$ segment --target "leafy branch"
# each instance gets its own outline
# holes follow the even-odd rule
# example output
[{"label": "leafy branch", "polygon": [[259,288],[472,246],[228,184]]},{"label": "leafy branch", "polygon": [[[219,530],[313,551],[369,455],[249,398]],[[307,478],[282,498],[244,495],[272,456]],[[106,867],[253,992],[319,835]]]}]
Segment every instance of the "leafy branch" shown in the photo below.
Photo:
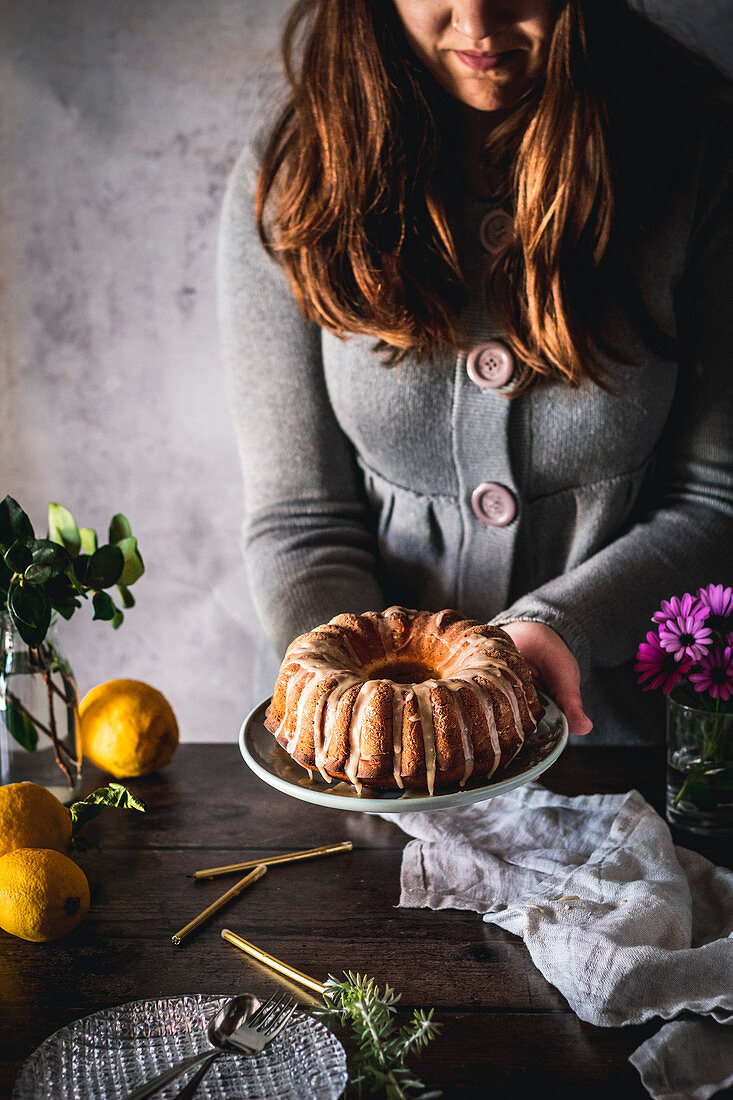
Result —
[{"label": "leafy branch", "polygon": [[438,1033],[440,1025],[433,1020],[433,1010],[414,1010],[411,1020],[401,1027],[397,1026],[395,1015],[400,996],[387,984],[382,991],[373,978],[348,971],[341,982],[329,974],[324,995],[324,1006],[315,1011],[327,1023],[339,1022],[349,1027],[358,1046],[358,1061],[355,1074],[349,1078],[357,1097],[382,1091],[387,1100],[432,1100],[442,1095],[439,1090],[425,1091],[425,1086],[406,1065],[408,1056],[419,1053]]},{"label": "leafy branch", "polygon": [[134,607],[134,599],[129,589],[144,573],[144,565],[128,521],[122,513],[113,516],[109,529],[109,543],[99,546],[96,530],[79,527],[69,511],[55,502],[48,505],[48,530],[45,538],[37,538],[29,517],[11,496],[0,502],[0,598],[24,642],[31,647],[38,647],[45,640],[54,610],[68,621],[81,605],[81,601],[91,595],[95,619],[110,621],[115,629],[121,625],[125,615],[106,590],[116,585],[123,608]]},{"label": "leafy branch", "polygon": [[[37,748],[39,731],[51,739],[58,766],[73,786],[72,770],[78,773],[80,763],[59,738],[54,707],[54,694],[63,700],[69,728],[75,728],[78,700],[71,669],[46,638],[55,612],[68,621],[91,595],[95,620],[109,621],[116,630],[125,616],[106,589],[116,587],[123,608],[131,608],[135,602],[129,587],[144,574],[144,564],[127,518],[121,514],[114,515],[109,526],[109,542],[100,546],[96,530],[78,526],[69,510],[53,501],[48,507],[48,528],[45,538],[36,537],[31,520],[15,499],[8,495],[0,503],[0,611],[6,611],[28,650],[26,671],[37,671],[45,682],[49,714],[46,723],[31,714],[7,681],[20,669],[0,669],[5,727],[17,743],[30,752]],[[53,681],[54,672],[60,677],[64,690]]]}]

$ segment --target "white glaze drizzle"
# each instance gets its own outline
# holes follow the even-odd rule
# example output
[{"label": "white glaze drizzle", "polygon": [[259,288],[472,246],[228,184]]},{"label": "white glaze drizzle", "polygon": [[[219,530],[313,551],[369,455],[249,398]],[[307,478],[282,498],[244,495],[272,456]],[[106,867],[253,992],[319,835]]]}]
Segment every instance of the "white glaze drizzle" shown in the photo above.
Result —
[{"label": "white glaze drizzle", "polygon": [[[337,682],[328,694],[328,707],[326,711],[326,720],[323,732],[323,753],[325,759],[333,734],[333,727],[335,722],[339,704],[345,693],[352,687],[362,682],[359,676],[345,671],[336,675]],[[349,739],[351,744],[351,733],[349,729]]]},{"label": "white glaze drizzle", "polygon": [[367,680],[362,685],[353,704],[349,730],[350,752],[345,771],[349,779],[360,793],[361,785],[358,779],[358,769],[361,756],[362,734],[362,726],[363,716],[382,680]]},{"label": "white glaze drizzle", "polygon": [[484,666],[478,666],[463,670],[454,674],[454,678],[462,680],[470,684],[475,693],[483,695],[484,691],[483,686],[475,681],[475,677],[478,676],[493,683],[504,696],[508,703],[512,712],[516,732],[523,741],[523,732],[516,697],[510,685],[497,673]]},{"label": "white glaze drizzle", "polygon": [[446,609],[441,611],[436,615],[435,620],[435,624],[436,630],[442,629],[443,617],[450,612]]},{"label": "white glaze drizzle", "polygon": [[[439,662],[438,675],[442,678],[409,685],[388,682],[393,690],[392,714],[393,774],[398,787],[403,788],[401,770],[404,706],[413,694],[419,711],[411,719],[421,724],[428,792],[433,793],[437,768],[436,740],[430,689],[440,683],[453,695],[465,762],[463,778],[459,781],[462,786],[472,773],[474,764],[473,749],[459,693],[462,686],[468,688],[476,699],[486,721],[495,758],[488,776],[496,769],[502,755],[491,701],[474,677],[479,676],[488,680],[502,692],[510,707],[520,748],[525,736],[518,705],[517,687],[528,703],[521,680],[499,655],[501,651],[514,652],[513,643],[498,636],[487,637],[470,631]],[[328,691],[323,692],[314,710],[313,737],[316,766],[324,779],[330,779],[325,766],[337,711],[341,698],[351,687],[359,685],[359,691],[352,705],[348,731],[349,751],[345,772],[359,791],[358,769],[361,758],[363,717],[382,680],[363,680],[350,664],[363,667],[345,632],[339,638],[314,631],[304,640],[297,639],[288,650],[283,665],[297,665],[287,684],[285,712],[275,735],[282,733],[296,687],[302,686],[296,710],[295,727],[287,739],[288,752],[296,745],[302,731],[303,717],[325,674],[336,680]],[[405,609],[395,606],[377,617],[377,624],[386,657],[394,653],[409,640],[409,629],[402,646],[397,648],[387,617],[392,612],[405,613]],[[435,620],[437,626],[442,621],[439,613]]]},{"label": "white glaze drizzle", "polygon": [[[282,719],[275,733],[277,739],[282,732],[287,738],[287,751],[290,752],[295,734],[288,734],[285,728],[286,719],[291,709],[293,692],[296,686],[301,683],[303,678],[299,672],[295,672],[288,681],[286,689],[286,700]],[[297,733],[297,720],[296,722],[296,735]]]},{"label": "white glaze drizzle", "polygon": [[451,649],[443,660],[440,669],[441,675],[445,675],[448,668],[453,666],[464,667],[475,659],[483,660],[494,657],[497,650],[509,653],[516,652],[511,641],[494,637],[488,638],[476,632],[471,632],[466,634],[459,640],[458,644]]},{"label": "white glaze drizzle", "polygon": [[486,772],[486,778],[490,778],[498,766],[501,758],[501,749],[494,715],[492,702],[481,687],[472,682],[467,685],[477,702],[486,722],[493,751],[494,757],[491,767]]},{"label": "white glaze drizzle", "polygon": [[[474,761],[473,745],[469,733],[462,702],[460,696],[460,689],[466,686],[462,681],[440,680],[441,686],[447,689],[454,699],[454,712],[459,728],[464,757],[464,775],[459,781],[459,785],[463,787],[473,771]],[[493,766],[496,767],[496,761]]]},{"label": "white glaze drizzle", "polygon": [[[501,657],[496,655],[496,649],[502,649],[507,652],[513,652],[512,644],[500,638],[488,638],[476,633],[464,635],[460,643],[451,651],[441,669],[441,675],[472,681],[476,674],[492,681],[504,695],[511,708],[515,729],[521,745],[525,738],[524,730],[519,711],[516,692],[501,675],[490,670],[496,669],[508,676],[514,685],[518,686],[529,710],[529,705],[521,680],[517,675]],[[479,684],[479,692],[473,691],[478,696],[483,693]]]},{"label": "white glaze drizzle", "polygon": [[392,720],[393,764],[393,775],[398,786],[401,790],[404,786],[401,771],[402,747],[402,736],[404,709],[406,701],[411,694],[410,689],[405,685],[394,682],[393,686]]},{"label": "white glaze drizzle", "polygon": [[391,630],[385,617],[379,616],[377,619],[377,624],[382,643],[384,649],[385,657],[388,657],[394,653],[393,638]]},{"label": "white glaze drizzle", "polygon": [[353,663],[358,668],[363,667],[363,663],[357,655],[345,632],[341,639],[342,643]]},{"label": "white glaze drizzle", "polygon": [[[295,746],[297,742],[303,727],[303,722],[304,716],[312,700],[314,693],[318,691],[321,682],[314,672],[306,673],[306,681],[300,695],[297,707],[295,729]],[[316,741],[314,723],[314,746]]]},{"label": "white glaze drizzle", "polygon": [[339,667],[344,663],[345,657],[343,649],[333,637],[326,635],[316,636],[318,641],[298,642],[292,643],[285,656],[283,667],[286,668],[292,664],[313,667],[320,667],[332,665]]},{"label": "white glaze drizzle", "polygon": [[[422,732],[426,773],[426,780],[429,794],[433,795],[436,770],[436,744],[435,729],[432,714],[432,705],[430,699],[430,688],[437,686],[438,682],[432,678],[421,683],[412,684],[411,688],[414,693],[417,702]],[[417,719],[414,715],[413,721]]]},{"label": "white glaze drizzle", "polygon": [[[332,778],[325,769],[326,751],[326,743],[323,731],[323,712],[327,697],[330,695],[330,690],[323,691],[316,705],[313,721],[313,737],[316,768],[327,783]],[[315,678],[314,674],[314,680],[318,683],[323,683]]]},{"label": "white glaze drizzle", "polygon": [[[400,643],[398,645],[390,626],[391,642],[390,640],[391,649],[394,653],[398,652],[408,644],[410,639],[411,631],[406,629]],[[384,619],[388,619],[392,615],[397,616],[401,622],[405,615],[410,613],[406,609],[399,605],[394,605],[383,612]]]}]

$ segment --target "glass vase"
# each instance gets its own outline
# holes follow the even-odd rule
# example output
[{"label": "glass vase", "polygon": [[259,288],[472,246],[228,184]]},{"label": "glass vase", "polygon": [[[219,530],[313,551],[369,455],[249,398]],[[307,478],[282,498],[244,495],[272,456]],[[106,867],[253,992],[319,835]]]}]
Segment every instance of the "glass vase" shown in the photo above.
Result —
[{"label": "glass vase", "polygon": [[0,782],[4,784],[28,780],[44,786],[63,801],[69,801],[78,793],[81,781],[81,750],[79,732],[78,693],[71,668],[59,648],[56,636],[57,623],[52,624],[43,642],[38,647],[30,647],[23,641],[7,612],[0,612]]},{"label": "glass vase", "polygon": [[689,698],[674,691],[667,697],[667,782],[666,815],[669,823],[695,834],[712,837],[733,836],[733,714],[729,704],[711,700],[705,708],[693,706]]}]

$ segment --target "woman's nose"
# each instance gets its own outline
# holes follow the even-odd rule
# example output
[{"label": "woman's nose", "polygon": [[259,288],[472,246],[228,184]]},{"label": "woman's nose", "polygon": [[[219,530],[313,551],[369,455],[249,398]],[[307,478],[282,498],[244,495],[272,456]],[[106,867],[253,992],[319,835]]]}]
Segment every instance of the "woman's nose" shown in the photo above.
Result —
[{"label": "woman's nose", "polygon": [[454,30],[464,37],[473,41],[478,42],[492,34],[502,22],[506,22],[505,5],[495,0],[454,0],[452,7],[451,24]]}]

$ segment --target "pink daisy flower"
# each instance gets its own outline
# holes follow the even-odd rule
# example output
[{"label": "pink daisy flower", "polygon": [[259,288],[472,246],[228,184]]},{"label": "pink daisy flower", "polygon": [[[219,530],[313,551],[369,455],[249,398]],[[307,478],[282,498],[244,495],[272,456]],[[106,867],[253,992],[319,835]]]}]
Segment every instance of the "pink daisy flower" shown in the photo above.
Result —
[{"label": "pink daisy flower", "polygon": [[[658,635],[651,630],[646,636],[647,641],[640,644],[637,655],[637,661],[634,667],[639,674],[638,679],[645,692],[661,687],[664,693],[668,694],[690,668],[691,662],[683,660],[678,662],[672,654],[662,648]],[[643,680],[649,680],[648,684],[643,684]]]},{"label": "pink daisy flower", "polygon": [[659,624],[664,624],[667,620],[682,617],[694,616],[698,618],[706,618],[710,613],[710,607],[708,603],[704,603],[698,598],[686,593],[680,598],[674,596],[667,600],[662,600],[661,609],[652,615],[652,621]]},{"label": "pink daisy flower", "polygon": [[729,646],[723,647],[717,647],[700,659],[699,664],[699,670],[690,673],[689,680],[694,683],[695,690],[699,692],[707,691],[712,698],[727,701],[733,698],[733,647]]},{"label": "pink daisy flower", "polygon": [[701,606],[709,608],[709,614],[707,618],[707,624],[714,630],[724,632],[733,627],[733,587],[725,587],[721,584],[717,585],[712,584],[698,590],[697,596]]},{"label": "pink daisy flower", "polygon": [[698,661],[709,649],[712,643],[712,632],[705,620],[689,614],[677,616],[668,620],[659,626],[659,637],[662,648],[673,655],[676,661],[680,661],[686,658],[692,661]]}]

